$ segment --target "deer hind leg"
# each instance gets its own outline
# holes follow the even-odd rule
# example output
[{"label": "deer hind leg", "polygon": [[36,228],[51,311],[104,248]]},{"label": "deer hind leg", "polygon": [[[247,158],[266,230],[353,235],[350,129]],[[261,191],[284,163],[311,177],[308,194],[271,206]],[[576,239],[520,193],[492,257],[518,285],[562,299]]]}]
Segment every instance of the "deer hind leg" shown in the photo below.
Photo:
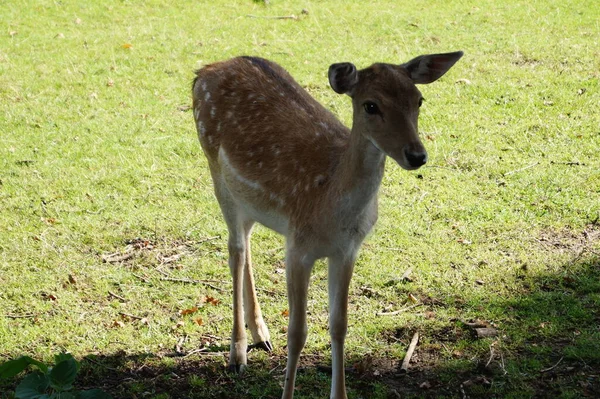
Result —
[{"label": "deer hind leg", "polygon": [[273,350],[270,338],[270,333],[263,319],[261,310],[257,299],[253,274],[252,269],[251,254],[250,237],[252,228],[254,221],[249,221],[244,224],[245,242],[245,254],[244,281],[244,306],[246,323],[251,332],[254,343],[256,347],[263,349],[269,352]]},{"label": "deer hind leg", "polygon": [[354,264],[354,256],[348,257],[341,256],[339,257],[330,257],[328,271],[329,311],[329,321],[331,341],[332,357],[332,372],[331,399],[346,399],[344,359],[344,346],[347,329],[347,314],[349,287],[352,275]]},{"label": "deer hind leg", "polygon": [[251,222],[247,221],[231,197],[231,195],[223,182],[213,175],[215,192],[225,220],[227,224],[229,235],[228,243],[229,259],[229,265],[233,286],[233,325],[231,339],[229,362],[229,371],[239,373],[244,370],[247,364],[247,339],[244,321],[244,308],[243,299],[245,266],[246,264],[248,235],[244,226],[249,224],[251,227]]},{"label": "deer hind leg", "polygon": [[299,251],[288,243],[288,247],[286,257],[286,274],[288,298],[289,310],[289,318],[287,344],[288,354],[284,389],[282,399],[293,399],[295,382],[299,358],[306,341],[307,335],[307,323],[306,319],[307,303],[307,295],[310,276],[315,260],[306,255],[306,253]]}]

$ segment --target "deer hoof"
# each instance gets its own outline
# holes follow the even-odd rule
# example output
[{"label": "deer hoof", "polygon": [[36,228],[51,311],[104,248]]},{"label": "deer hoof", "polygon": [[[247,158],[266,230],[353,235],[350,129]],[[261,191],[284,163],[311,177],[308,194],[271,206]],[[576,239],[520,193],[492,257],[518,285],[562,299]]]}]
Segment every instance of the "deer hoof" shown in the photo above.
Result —
[{"label": "deer hoof", "polygon": [[255,344],[256,348],[261,349],[267,352],[271,352],[273,351],[273,347],[270,341],[265,341]]},{"label": "deer hoof", "polygon": [[246,365],[242,364],[234,364],[228,366],[228,371],[232,374],[242,375],[245,371],[247,367]]}]

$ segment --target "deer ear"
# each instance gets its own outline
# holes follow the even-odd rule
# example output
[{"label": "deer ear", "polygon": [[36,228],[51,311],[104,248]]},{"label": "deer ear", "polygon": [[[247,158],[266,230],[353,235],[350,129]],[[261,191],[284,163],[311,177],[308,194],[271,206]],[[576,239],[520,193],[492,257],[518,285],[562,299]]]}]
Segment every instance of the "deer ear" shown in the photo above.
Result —
[{"label": "deer ear", "polygon": [[440,54],[422,55],[402,65],[408,72],[415,84],[427,84],[435,81],[445,74],[463,55],[462,51]]},{"label": "deer ear", "polygon": [[358,74],[355,66],[351,63],[337,63],[331,65],[328,72],[329,82],[333,90],[339,94],[351,94],[353,90],[358,82]]}]

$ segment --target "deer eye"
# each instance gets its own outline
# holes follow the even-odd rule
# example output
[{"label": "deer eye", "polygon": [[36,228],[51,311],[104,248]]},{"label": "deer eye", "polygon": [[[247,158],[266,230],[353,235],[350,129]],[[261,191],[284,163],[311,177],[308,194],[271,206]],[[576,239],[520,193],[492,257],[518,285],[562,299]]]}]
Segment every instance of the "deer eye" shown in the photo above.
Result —
[{"label": "deer eye", "polygon": [[421,107],[423,103],[424,99],[422,96],[419,100],[418,106]]},{"label": "deer eye", "polygon": [[380,112],[379,107],[375,103],[368,101],[364,103],[363,106],[366,112],[371,115],[380,114]]}]

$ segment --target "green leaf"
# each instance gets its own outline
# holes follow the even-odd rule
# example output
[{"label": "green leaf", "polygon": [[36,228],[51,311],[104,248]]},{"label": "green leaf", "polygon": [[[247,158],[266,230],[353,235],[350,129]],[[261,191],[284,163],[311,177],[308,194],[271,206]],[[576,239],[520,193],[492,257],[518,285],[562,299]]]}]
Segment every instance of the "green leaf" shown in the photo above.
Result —
[{"label": "green leaf", "polygon": [[51,387],[57,390],[62,391],[71,389],[77,373],[78,369],[78,365],[74,358],[70,357],[63,360],[53,367],[49,374]]},{"label": "green leaf", "polygon": [[0,378],[4,378],[8,379],[13,377],[25,370],[29,365],[34,365],[36,366],[45,373],[49,370],[46,365],[40,362],[35,360],[28,356],[23,356],[16,359],[8,361],[0,365]]},{"label": "green leaf", "polygon": [[94,389],[90,390],[82,391],[77,395],[77,399],[113,399],[113,397],[109,394],[99,389]]},{"label": "green leaf", "polygon": [[39,371],[35,371],[25,377],[22,381],[16,388],[15,393],[15,397],[18,399],[40,399],[48,397],[45,392],[49,385],[49,381],[48,376]]},{"label": "green leaf", "polygon": [[55,355],[55,363],[56,365],[66,360],[74,360],[77,365],[77,371],[79,371],[79,364],[75,358],[69,353],[62,353]]}]

